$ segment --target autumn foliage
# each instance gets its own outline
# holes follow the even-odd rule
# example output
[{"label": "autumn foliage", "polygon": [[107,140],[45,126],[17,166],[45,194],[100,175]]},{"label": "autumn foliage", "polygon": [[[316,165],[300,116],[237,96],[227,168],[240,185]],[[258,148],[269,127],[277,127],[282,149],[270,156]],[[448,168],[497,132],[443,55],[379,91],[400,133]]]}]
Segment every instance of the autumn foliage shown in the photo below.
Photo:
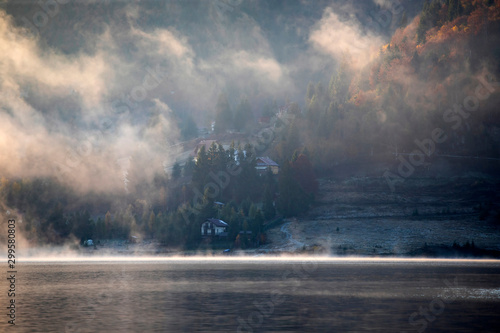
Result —
[{"label": "autumn foliage", "polygon": [[[321,172],[332,169],[333,165],[354,158],[385,154],[413,149],[415,138],[425,137],[434,128],[443,126],[443,112],[457,103],[461,102],[476,89],[478,77],[486,72],[491,73],[493,78],[499,78],[498,66],[500,38],[500,0],[457,0],[425,2],[422,12],[406,25],[396,30],[389,42],[381,47],[368,65],[361,69],[352,66],[349,56],[342,57],[337,71],[331,76],[330,85],[326,91],[319,85],[310,83],[306,99],[307,121],[296,125],[303,133],[303,140],[311,155],[311,161],[316,171]],[[482,102],[480,110],[453,132],[450,140],[440,146],[439,150],[478,154],[480,148],[482,154],[490,156],[496,154],[494,148],[496,143],[483,134],[500,124],[498,113],[493,112],[499,96],[495,93],[486,101]]]}]

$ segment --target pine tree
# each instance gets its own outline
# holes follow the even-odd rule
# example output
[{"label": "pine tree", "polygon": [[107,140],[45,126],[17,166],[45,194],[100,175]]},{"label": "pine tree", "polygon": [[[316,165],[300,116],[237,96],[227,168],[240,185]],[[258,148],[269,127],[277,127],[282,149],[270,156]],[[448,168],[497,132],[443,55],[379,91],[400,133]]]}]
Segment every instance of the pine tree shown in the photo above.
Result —
[{"label": "pine tree", "polygon": [[256,164],[256,157],[254,149],[250,144],[246,144],[243,150],[239,149],[238,152],[238,158],[239,168],[241,171],[238,176],[233,178],[231,181],[232,184],[234,178],[234,192],[233,197],[237,202],[241,202],[243,200],[248,197],[253,198],[255,197],[258,190],[259,177],[255,168]]},{"label": "pine tree", "polygon": [[315,94],[311,100],[309,104],[307,116],[307,118],[309,122],[312,126],[315,126],[319,119],[321,113],[321,109],[320,98],[319,96]]},{"label": "pine tree", "polygon": [[109,211],[106,212],[104,221],[105,229],[105,237],[109,239],[110,238],[112,238],[112,220],[111,215]]},{"label": "pine tree", "polygon": [[274,218],[276,213],[273,201],[274,203],[274,196],[273,194],[270,186],[266,186],[264,191],[263,204],[264,217],[269,220],[270,219]]},{"label": "pine tree", "polygon": [[54,230],[60,237],[64,238],[68,236],[71,230],[71,226],[66,223],[66,219],[64,217],[62,204],[59,201],[52,210],[49,215],[47,219],[47,224],[51,224]]},{"label": "pine tree", "polygon": [[261,231],[262,233],[264,221],[264,217],[261,211],[259,210],[257,210],[257,211],[254,218],[253,217],[251,228],[253,233],[253,237],[256,237]]},{"label": "pine tree", "polygon": [[95,237],[102,239],[105,237],[105,225],[103,220],[99,217],[97,220],[96,224]]},{"label": "pine tree", "polygon": [[214,200],[209,188],[206,188],[204,194],[202,207],[197,218],[200,226],[206,219],[210,218],[214,218],[216,215],[216,210],[214,206]]},{"label": "pine tree", "polygon": [[350,57],[348,53],[344,53],[336,73],[332,75],[329,86],[329,91],[330,99],[336,103],[340,105],[345,103],[348,99],[348,95],[350,83],[350,76],[349,67]]},{"label": "pine tree", "polygon": [[460,16],[463,11],[463,8],[460,0],[449,0],[448,3],[448,21],[452,21],[458,17]]},{"label": "pine tree", "polygon": [[154,229],[156,217],[154,212],[152,210],[145,228],[146,229],[146,233],[151,237],[153,237],[154,233],[153,231]]},{"label": "pine tree", "polygon": [[194,167],[192,179],[193,186],[199,189],[203,188],[205,184],[205,180],[210,170],[210,166],[207,153],[204,145],[202,145],[198,152],[197,160]]},{"label": "pine tree", "polygon": [[193,158],[188,158],[185,163],[183,168],[182,169],[182,174],[184,177],[188,177],[192,175],[196,166],[196,164]]},{"label": "pine tree", "polygon": [[305,195],[295,179],[294,173],[291,164],[288,162],[283,165],[281,169],[279,181],[279,191],[278,208],[285,217],[295,216],[306,211],[309,204],[308,196]]},{"label": "pine tree", "polygon": [[91,219],[90,214],[86,209],[85,211],[81,212],[75,214],[74,219],[73,231],[72,231],[75,236],[81,239],[90,239],[93,235],[94,230],[93,229],[93,224]]},{"label": "pine tree", "polygon": [[292,156],[293,152],[299,147],[300,143],[299,131],[297,127],[297,125],[295,121],[293,121],[288,130],[286,136],[286,141],[287,145],[285,158],[288,159]]},{"label": "pine tree", "polygon": [[418,71],[420,66],[421,61],[417,51],[415,50],[410,63],[411,65],[415,70],[416,71]]},{"label": "pine tree", "polygon": [[433,0],[430,4],[428,0],[427,0],[424,3],[423,10],[420,15],[420,19],[419,24],[417,28],[417,39],[418,43],[424,43],[426,39],[426,35],[427,31],[437,25],[439,20],[439,12],[442,6],[440,0]]},{"label": "pine tree", "polygon": [[173,179],[177,179],[180,178],[181,174],[181,168],[178,162],[175,162],[172,169],[172,177]]},{"label": "pine tree", "polygon": [[135,215],[134,217],[133,207],[130,203],[127,207],[123,216],[123,233],[122,237],[129,237],[131,232],[135,234],[138,230]]},{"label": "pine tree", "polygon": [[305,193],[310,194],[315,194],[318,190],[318,185],[313,169],[312,165],[309,160],[307,156],[303,154],[299,154],[299,155],[292,163],[292,168],[294,173],[294,177]]}]

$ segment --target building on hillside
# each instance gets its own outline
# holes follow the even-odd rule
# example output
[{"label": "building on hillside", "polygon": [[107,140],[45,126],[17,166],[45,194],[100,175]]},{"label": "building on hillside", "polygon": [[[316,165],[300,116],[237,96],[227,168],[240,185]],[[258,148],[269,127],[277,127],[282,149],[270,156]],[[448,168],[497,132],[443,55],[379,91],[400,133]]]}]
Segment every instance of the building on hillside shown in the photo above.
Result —
[{"label": "building on hillside", "polygon": [[274,161],[268,157],[257,157],[256,162],[256,168],[259,174],[263,174],[267,171],[268,167],[275,175],[278,174],[279,170],[279,165]]},{"label": "building on hillside", "polygon": [[223,208],[225,204],[221,202],[217,201],[214,202],[214,207],[219,209]]},{"label": "building on hillside", "polygon": [[213,218],[212,218],[205,220],[205,221],[201,226],[201,235],[204,237],[211,237],[215,236],[220,237],[227,237],[228,233],[227,234],[227,229],[229,226],[227,223],[221,220]]}]

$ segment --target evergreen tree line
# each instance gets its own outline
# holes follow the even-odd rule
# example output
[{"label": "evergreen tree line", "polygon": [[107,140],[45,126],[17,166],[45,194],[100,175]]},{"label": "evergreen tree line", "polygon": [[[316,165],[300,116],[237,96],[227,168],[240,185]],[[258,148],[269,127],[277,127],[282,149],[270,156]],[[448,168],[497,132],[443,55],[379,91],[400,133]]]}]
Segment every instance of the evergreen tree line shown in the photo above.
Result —
[{"label": "evergreen tree line", "polygon": [[[265,239],[263,228],[265,222],[273,219],[277,215],[292,216],[305,212],[312,201],[316,188],[309,185],[310,181],[315,182],[312,167],[305,152],[296,151],[289,161],[283,164],[278,177],[269,170],[261,175],[256,170],[256,155],[253,147],[248,144],[243,147],[233,144],[227,149],[215,143],[207,151],[202,146],[195,161],[189,161],[182,167],[175,165],[170,178],[167,174],[157,175],[149,182],[143,179],[140,184],[130,183],[130,193],[121,195],[97,193],[79,194],[52,178],[20,179],[12,180],[2,179],[0,189],[0,199],[7,207],[12,208],[22,217],[22,231],[26,238],[35,243],[62,243],[72,238],[82,243],[86,240],[127,239],[132,236],[144,239],[156,239],[166,246],[177,247],[195,247],[201,242],[201,225],[207,218],[218,218],[229,224],[228,241],[242,247],[262,243]],[[228,174],[228,166],[239,172]],[[240,231],[250,232],[241,236]],[[212,185],[218,182],[217,189]]]}]

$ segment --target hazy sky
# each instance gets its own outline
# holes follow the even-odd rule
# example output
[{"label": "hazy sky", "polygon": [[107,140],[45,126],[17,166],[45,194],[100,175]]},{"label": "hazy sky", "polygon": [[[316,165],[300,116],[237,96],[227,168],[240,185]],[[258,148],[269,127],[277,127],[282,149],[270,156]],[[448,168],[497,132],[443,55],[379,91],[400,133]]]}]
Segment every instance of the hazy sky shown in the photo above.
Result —
[{"label": "hazy sky", "polygon": [[281,104],[286,99],[303,103],[304,90],[309,80],[318,77],[328,80],[342,54],[348,51],[354,66],[362,67],[385,40],[402,13],[396,2],[376,0],[378,7],[370,2],[371,14],[360,19],[359,10],[342,2],[306,1],[267,3],[261,1],[223,0],[198,2],[122,1],[100,1],[72,2],[56,0],[37,3],[33,1],[3,1],[4,10],[0,10],[0,170],[3,174],[20,177],[53,175],[82,189],[123,189],[123,180],[131,159],[143,166],[144,174],[148,177],[170,163],[177,149],[171,146],[179,140],[178,116],[185,112],[192,114],[199,126],[205,126],[213,117],[213,109],[218,94],[225,90],[234,104],[244,95],[250,99],[256,114],[264,101],[275,99]]}]

